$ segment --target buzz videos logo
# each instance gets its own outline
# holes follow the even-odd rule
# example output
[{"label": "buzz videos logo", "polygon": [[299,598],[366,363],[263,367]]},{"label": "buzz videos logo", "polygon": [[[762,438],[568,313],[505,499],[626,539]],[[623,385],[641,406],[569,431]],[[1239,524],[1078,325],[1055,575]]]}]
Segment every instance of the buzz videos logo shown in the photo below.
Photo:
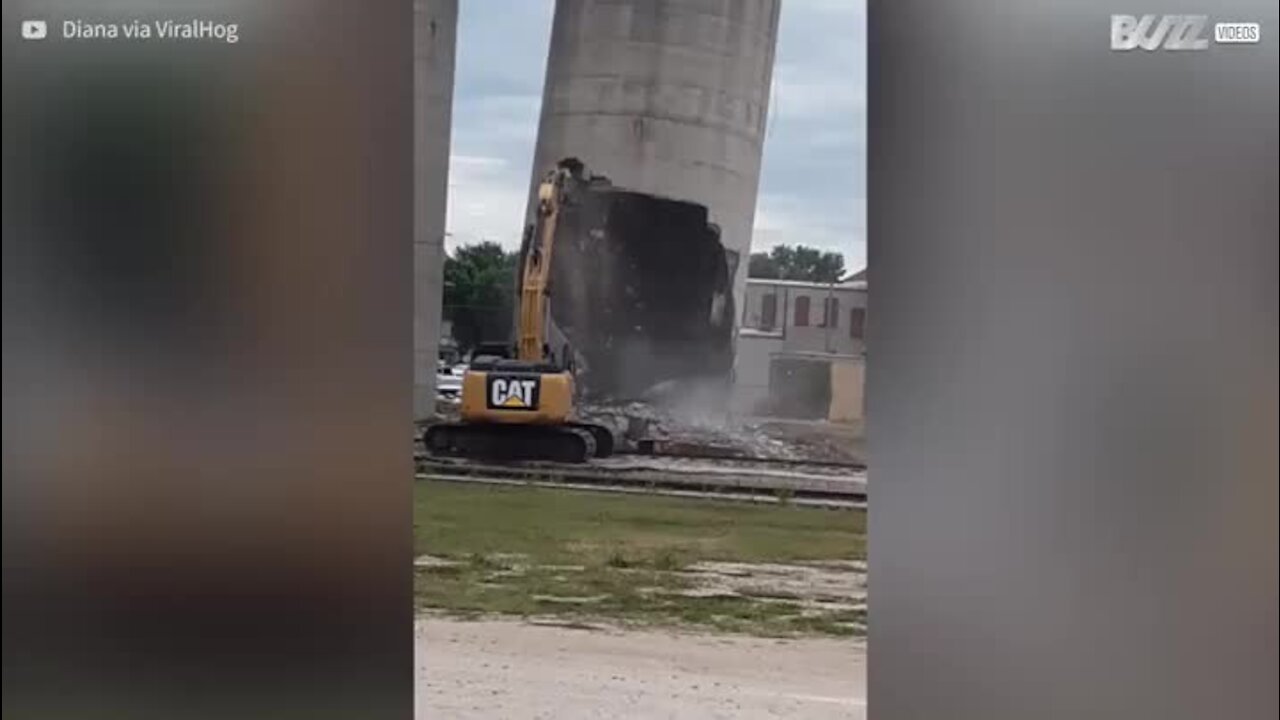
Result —
[{"label": "buzz videos logo", "polygon": [[[1115,51],[1130,51],[1138,49],[1146,51],[1168,50],[1173,51],[1201,51],[1209,48],[1211,43],[1208,33],[1209,19],[1208,15],[1138,15],[1111,15],[1111,49]],[[1212,42],[1218,44],[1250,44],[1260,42],[1261,30],[1259,23],[1245,22],[1222,22],[1213,25]]]}]

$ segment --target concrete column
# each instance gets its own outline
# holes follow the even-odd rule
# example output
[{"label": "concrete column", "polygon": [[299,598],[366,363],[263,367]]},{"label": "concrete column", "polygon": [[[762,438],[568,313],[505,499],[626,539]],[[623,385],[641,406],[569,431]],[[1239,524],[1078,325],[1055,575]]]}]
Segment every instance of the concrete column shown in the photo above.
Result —
[{"label": "concrete column", "polygon": [[733,284],[736,309],[742,306],[759,181],[781,0],[729,0],[725,2],[626,0],[599,4],[588,0],[557,0],[526,219],[532,218],[540,175],[564,157],[575,157],[619,187],[702,204],[709,209],[710,221],[719,225],[725,248],[739,255]]},{"label": "concrete column", "polygon": [[443,245],[446,221],[452,106],[458,9],[458,0],[414,0],[414,43],[415,47],[414,92],[414,375],[413,402],[415,419],[428,419],[435,410],[436,375],[442,304],[444,249]]}]

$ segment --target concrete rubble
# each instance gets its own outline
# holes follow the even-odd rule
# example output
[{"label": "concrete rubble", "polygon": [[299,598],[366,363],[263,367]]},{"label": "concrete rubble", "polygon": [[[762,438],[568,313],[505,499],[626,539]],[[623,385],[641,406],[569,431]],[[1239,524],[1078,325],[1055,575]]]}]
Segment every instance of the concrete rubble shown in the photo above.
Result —
[{"label": "concrete rubble", "polygon": [[827,423],[811,423],[800,425],[765,418],[689,417],[682,413],[674,413],[648,403],[633,402],[621,405],[587,405],[580,408],[583,418],[609,427],[620,440],[620,445],[631,451],[638,451],[645,440],[675,441],[683,446],[694,445],[739,456],[770,460],[863,464],[865,460],[861,451],[861,440],[850,429]]},{"label": "concrete rubble", "polygon": [[[584,421],[599,423],[613,431],[620,450],[634,453],[641,452],[643,441],[658,441],[703,451],[700,457],[733,457],[795,462],[829,463],[865,466],[865,453],[861,433],[856,429],[833,423],[798,422],[758,417],[735,418],[724,416],[689,417],[682,413],[671,412],[652,404],[637,401],[619,405],[589,404],[580,407],[579,414]],[[458,402],[452,398],[441,398],[437,405],[435,421],[454,421],[458,419]]]}]

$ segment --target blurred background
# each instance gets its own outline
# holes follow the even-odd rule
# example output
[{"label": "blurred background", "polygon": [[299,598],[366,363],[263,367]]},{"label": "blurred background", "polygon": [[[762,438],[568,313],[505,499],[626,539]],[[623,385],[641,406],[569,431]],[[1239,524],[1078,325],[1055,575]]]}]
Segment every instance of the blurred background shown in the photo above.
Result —
[{"label": "blurred background", "polygon": [[[226,717],[274,707],[274,716],[347,717],[409,709],[403,681],[410,671],[407,522],[396,523],[408,501],[411,292],[411,7],[394,4],[353,13],[345,3],[201,3],[198,7],[150,2],[19,2],[4,5],[4,571],[6,716]],[[206,21],[236,27],[234,43],[215,37],[178,41],[64,40],[62,21]],[[51,33],[42,42],[21,39],[20,20],[47,19]]]}]

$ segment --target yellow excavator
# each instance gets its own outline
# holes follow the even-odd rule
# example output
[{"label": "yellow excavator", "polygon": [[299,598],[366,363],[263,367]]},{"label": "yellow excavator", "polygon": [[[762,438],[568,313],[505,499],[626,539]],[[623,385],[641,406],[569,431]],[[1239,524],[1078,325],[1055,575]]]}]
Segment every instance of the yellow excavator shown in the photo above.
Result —
[{"label": "yellow excavator", "polygon": [[614,434],[602,425],[575,421],[575,383],[572,352],[567,346],[557,361],[546,342],[549,306],[549,279],[560,214],[572,184],[585,182],[582,164],[575,159],[562,160],[539,184],[537,212],[523,247],[515,358],[505,356],[501,347],[486,346],[474,354],[462,380],[460,421],[430,425],[422,438],[427,451],[436,456],[577,462],[613,454]]}]

